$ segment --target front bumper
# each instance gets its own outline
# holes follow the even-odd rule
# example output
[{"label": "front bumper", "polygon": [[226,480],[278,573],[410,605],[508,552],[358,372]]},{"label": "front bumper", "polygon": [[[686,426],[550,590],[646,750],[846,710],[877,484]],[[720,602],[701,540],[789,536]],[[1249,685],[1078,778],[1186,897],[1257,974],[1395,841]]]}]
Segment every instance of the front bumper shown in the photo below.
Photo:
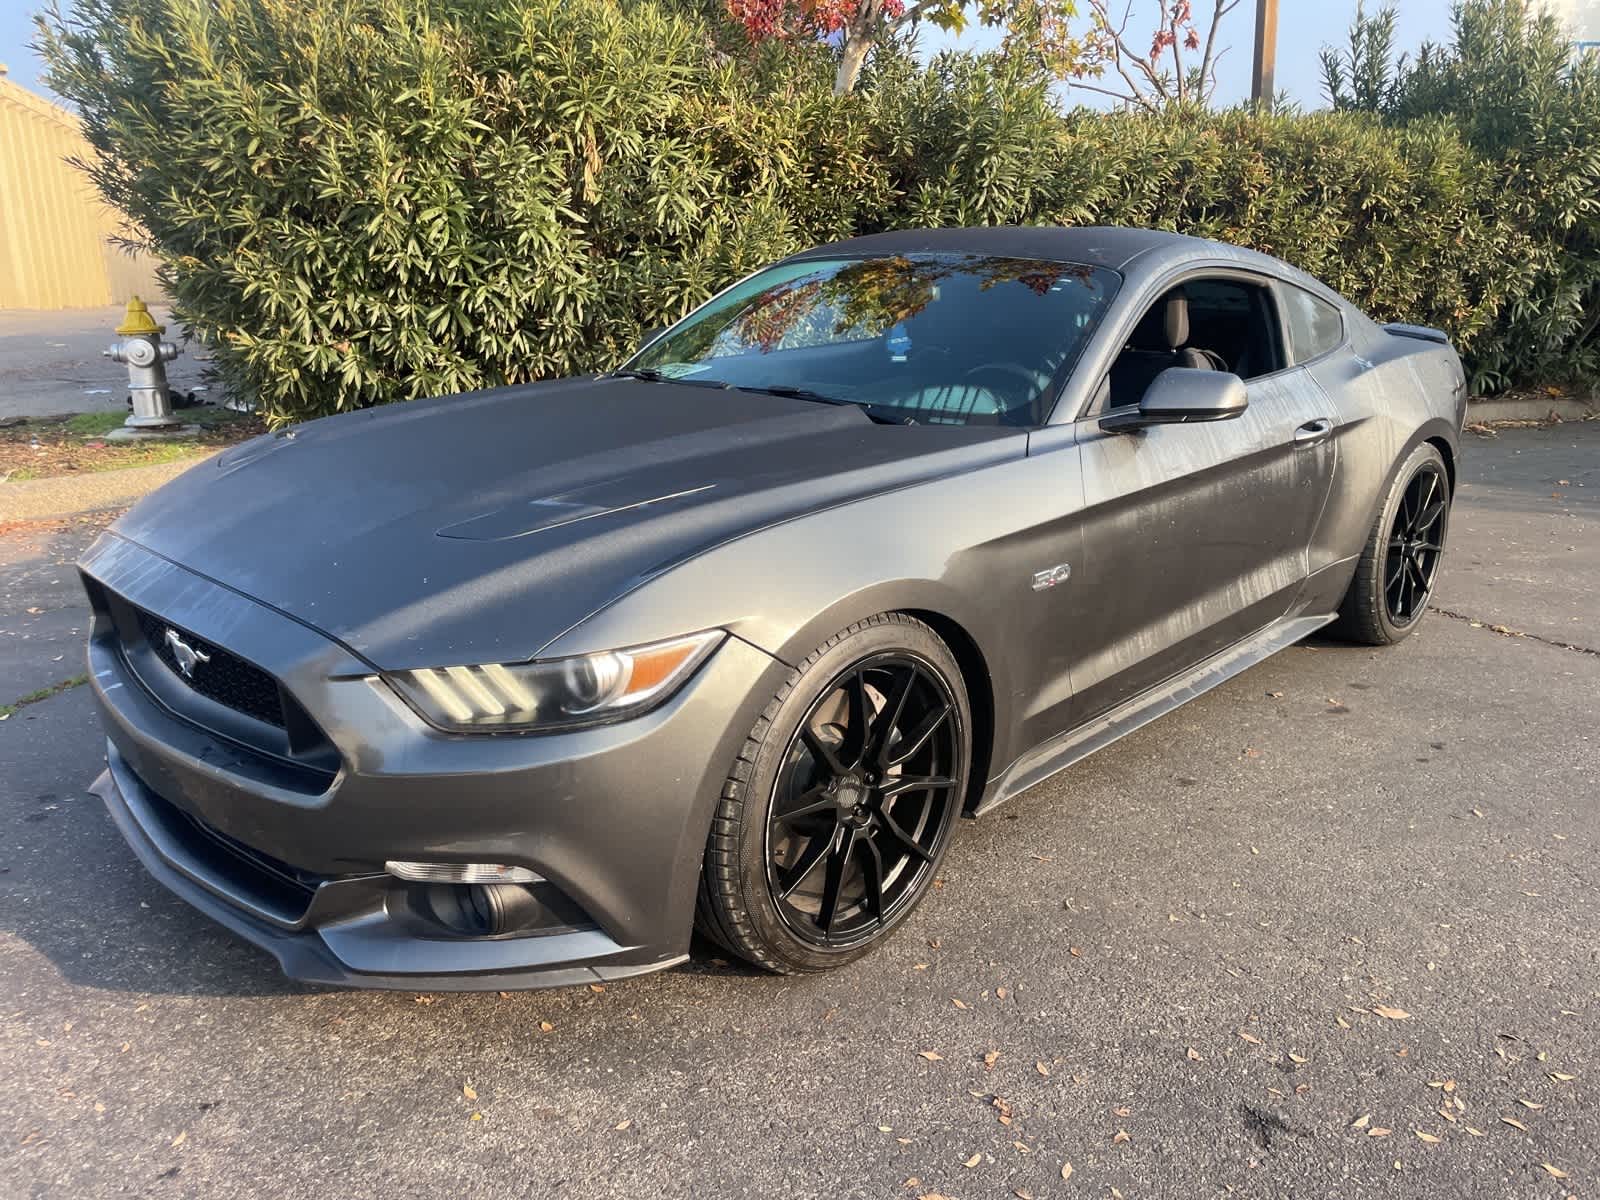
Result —
[{"label": "front bumper", "polygon": [[[678,695],[657,711],[617,725],[550,735],[480,737],[442,734],[430,728],[372,676],[372,668],[313,629],[108,534],[81,563],[98,608],[89,648],[90,677],[108,735],[108,769],[93,786],[138,857],[160,882],[234,932],[273,954],[290,977],[321,984],[435,990],[502,989],[605,981],[671,966],[687,955],[698,875],[711,813],[738,747],[789,668],[731,637]],[[328,740],[315,769],[225,736],[148,678],[149,662],[137,666],[104,603],[108,593],[250,662],[276,678]],[[418,888],[383,873],[385,860],[503,863],[528,867],[549,882],[561,916],[520,935],[472,935],[442,926],[418,900]]]}]

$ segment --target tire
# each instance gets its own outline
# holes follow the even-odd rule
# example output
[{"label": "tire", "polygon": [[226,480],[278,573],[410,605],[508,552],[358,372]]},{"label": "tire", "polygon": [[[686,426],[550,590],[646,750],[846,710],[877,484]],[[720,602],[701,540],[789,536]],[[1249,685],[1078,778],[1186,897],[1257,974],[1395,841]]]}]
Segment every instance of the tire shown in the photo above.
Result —
[{"label": "tire", "polygon": [[870,617],[839,632],[805,658],[767,705],[731,767],[709,833],[696,909],[696,925],[704,935],[750,963],[781,974],[822,971],[855,960],[877,946],[912,912],[931,888],[964,803],[971,760],[969,702],[954,655],[928,626],[902,613]]},{"label": "tire", "polygon": [[1374,521],[1332,632],[1356,643],[1381,646],[1394,644],[1409,635],[1421,623],[1436,582],[1444,551],[1451,505],[1449,474],[1441,452],[1429,442],[1416,447],[1403,464]]}]

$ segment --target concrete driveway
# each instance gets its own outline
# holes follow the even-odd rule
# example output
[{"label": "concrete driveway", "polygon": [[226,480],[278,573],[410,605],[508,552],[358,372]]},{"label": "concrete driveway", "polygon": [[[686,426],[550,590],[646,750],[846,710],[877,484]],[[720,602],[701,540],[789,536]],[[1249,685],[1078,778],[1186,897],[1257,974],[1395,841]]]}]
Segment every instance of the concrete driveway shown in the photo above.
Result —
[{"label": "concrete driveway", "polygon": [[[700,952],[688,968],[595,991],[441,996],[305,991],[147,879],[84,786],[100,768],[98,731],[81,687],[20,710],[0,727],[0,804],[6,828],[0,899],[0,1195],[35,1196],[999,1197],[1557,1197],[1600,1194],[1600,466],[1600,422],[1469,438],[1440,607],[1402,647],[1380,652],[1320,641],[1288,651],[960,831],[940,888],[883,951],[825,978],[771,979]],[[0,676],[14,695],[76,673],[84,614],[67,564],[93,530],[70,524],[0,538]]]}]

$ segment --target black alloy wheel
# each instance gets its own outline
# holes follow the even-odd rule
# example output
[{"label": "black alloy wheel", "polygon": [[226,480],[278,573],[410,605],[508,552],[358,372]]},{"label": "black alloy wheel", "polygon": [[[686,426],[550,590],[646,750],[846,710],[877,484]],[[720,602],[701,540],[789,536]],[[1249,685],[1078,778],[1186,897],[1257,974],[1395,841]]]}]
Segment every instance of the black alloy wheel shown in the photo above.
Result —
[{"label": "black alloy wheel", "polygon": [[1345,596],[1341,601],[1333,631],[1356,642],[1379,646],[1394,644],[1411,634],[1422,621],[1439,575],[1447,538],[1452,495],[1449,470],[1440,447],[1425,441],[1412,449],[1394,473],[1393,481],[1374,519]]},{"label": "black alloy wheel", "polygon": [[780,974],[830,970],[868,953],[907,919],[932,890],[968,795],[973,717],[963,672],[948,644],[928,625],[908,613],[884,612],[859,620],[830,637],[798,663],[758,716],[730,768],[711,823],[697,897],[696,926],[707,937],[749,962]]},{"label": "black alloy wheel", "polygon": [[767,881],[774,904],[788,930],[804,941],[832,949],[853,946],[878,935],[922,892],[959,808],[963,746],[956,702],[947,683],[932,665],[908,653],[886,652],[852,664],[814,701],[793,735],[775,781],[767,828]]},{"label": "black alloy wheel", "polygon": [[1431,593],[1442,556],[1445,521],[1449,500],[1449,485],[1440,464],[1429,462],[1423,464],[1409,480],[1394,515],[1387,543],[1383,572],[1385,604],[1389,620],[1397,627],[1410,626],[1421,616]]}]

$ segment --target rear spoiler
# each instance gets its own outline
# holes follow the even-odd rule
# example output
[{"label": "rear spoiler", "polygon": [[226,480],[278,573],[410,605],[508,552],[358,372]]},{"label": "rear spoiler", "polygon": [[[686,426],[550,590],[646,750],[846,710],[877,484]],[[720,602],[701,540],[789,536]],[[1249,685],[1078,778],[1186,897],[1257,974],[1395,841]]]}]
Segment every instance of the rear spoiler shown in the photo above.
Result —
[{"label": "rear spoiler", "polygon": [[1437,343],[1441,345],[1450,346],[1450,339],[1445,332],[1436,328],[1402,323],[1390,323],[1383,326],[1384,331],[1392,335]]}]

